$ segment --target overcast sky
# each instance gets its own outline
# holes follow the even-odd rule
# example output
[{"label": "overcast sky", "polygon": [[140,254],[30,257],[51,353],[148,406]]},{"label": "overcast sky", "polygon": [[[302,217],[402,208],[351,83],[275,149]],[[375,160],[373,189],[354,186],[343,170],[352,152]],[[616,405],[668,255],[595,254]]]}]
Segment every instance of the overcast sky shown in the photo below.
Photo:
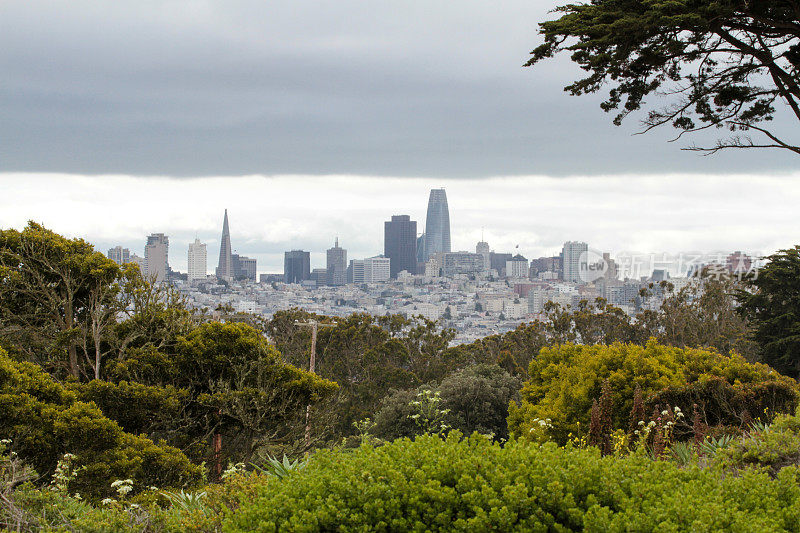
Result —
[{"label": "overcast sky", "polygon": [[[409,213],[423,225],[428,189],[445,186],[450,199],[454,247],[472,249],[484,225],[488,242],[500,252],[518,245],[526,256],[556,252],[563,240],[580,239],[607,250],[671,251],[737,249],[770,251],[798,241],[798,157],[774,151],[743,151],[704,157],[679,150],[691,142],[667,143],[671,130],[636,136],[639,116],[617,128],[598,106],[600,97],[569,97],[561,89],[581,73],[563,56],[532,69],[521,67],[538,41],[536,26],[557,3],[553,0],[494,2],[382,1],[67,1],[3,0],[0,9],[0,227],[22,227],[28,219],[40,220],[66,235],[87,237],[102,250],[118,242],[141,254],[145,235],[158,230],[170,234],[172,265],[185,269],[185,247],[195,234],[209,243],[209,265],[215,263],[223,208],[230,208],[234,249],[259,258],[259,271],[281,271],[283,250],[302,247],[320,255],[338,233],[355,258],[382,250],[382,221],[394,214]],[[778,118],[776,130],[794,133],[796,124]]]},{"label": "overcast sky", "polygon": [[664,144],[671,130],[638,137],[638,116],[618,129],[593,97],[570,97],[560,89],[580,73],[565,56],[532,69],[521,67],[538,41],[537,22],[546,19],[556,0],[498,1],[250,1],[166,1],[4,0],[0,5],[0,166],[3,170],[185,176],[298,173],[452,177],[545,174],[549,175],[670,172],[785,171],[797,168],[797,158],[779,153],[742,153],[706,158],[678,150],[689,143]]}]

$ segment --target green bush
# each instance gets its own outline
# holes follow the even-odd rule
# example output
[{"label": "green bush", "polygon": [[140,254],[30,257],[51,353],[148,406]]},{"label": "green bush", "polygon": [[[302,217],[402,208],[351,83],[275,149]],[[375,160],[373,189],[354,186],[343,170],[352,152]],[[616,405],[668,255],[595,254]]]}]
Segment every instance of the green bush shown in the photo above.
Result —
[{"label": "green bush", "polygon": [[69,489],[87,497],[98,498],[111,493],[110,484],[117,479],[132,478],[136,490],[149,486],[180,487],[196,484],[201,478],[201,469],[193,464],[176,448],[155,444],[146,438],[125,433],[117,423],[104,416],[96,405],[78,400],[76,394],[62,387],[35,364],[14,362],[0,350],[0,437],[12,439],[14,450],[48,481],[58,461],[67,452],[76,455],[76,466],[81,469]]},{"label": "green bush", "polygon": [[514,440],[502,447],[477,434],[464,441],[456,431],[445,440],[435,436],[418,437],[415,441],[404,439],[377,448],[364,446],[353,452],[323,451],[313,456],[307,468],[282,480],[270,479],[262,484],[258,497],[248,501],[223,523],[223,532],[280,531],[620,531],[797,531],[800,525],[800,471],[787,467],[774,480],[762,472],[747,472],[740,477],[727,476],[718,471],[691,466],[681,468],[669,461],[653,461],[638,455],[625,458],[601,457],[597,449],[561,449],[550,443],[543,445]]},{"label": "green bush", "polygon": [[389,440],[421,433],[420,427],[409,416],[417,412],[411,404],[422,389],[429,389],[440,394],[442,410],[446,410],[443,420],[450,428],[457,429],[468,435],[475,431],[485,434],[491,434],[499,438],[508,438],[507,419],[509,401],[518,398],[520,381],[498,366],[482,364],[472,366],[454,373],[444,378],[439,386],[424,386],[415,390],[395,391],[382,401],[380,410],[375,416],[375,436]]},{"label": "green bush", "polygon": [[782,469],[788,466],[800,465],[800,417],[780,416],[775,419],[773,423],[759,430],[752,430],[715,455],[714,462],[723,468],[730,470],[734,470],[746,468],[757,468],[766,470],[770,475],[775,476]]},{"label": "green bush", "polygon": [[709,350],[668,347],[651,340],[644,346],[616,343],[609,346],[566,344],[543,349],[529,367],[529,379],[521,390],[521,404],[512,403],[509,410],[509,431],[523,439],[529,435],[535,419],[551,419],[553,427],[549,434],[559,443],[565,443],[570,433],[583,435],[588,428],[593,400],[599,398],[603,381],[608,379],[612,392],[612,427],[628,429],[636,385],[641,386],[648,416],[656,405],[678,406],[690,417],[695,404],[699,404],[708,425],[742,425],[745,410],[753,420],[764,414],[765,410],[772,414],[794,411],[798,400],[798,384],[763,364],[749,363],[736,354],[725,356]]}]

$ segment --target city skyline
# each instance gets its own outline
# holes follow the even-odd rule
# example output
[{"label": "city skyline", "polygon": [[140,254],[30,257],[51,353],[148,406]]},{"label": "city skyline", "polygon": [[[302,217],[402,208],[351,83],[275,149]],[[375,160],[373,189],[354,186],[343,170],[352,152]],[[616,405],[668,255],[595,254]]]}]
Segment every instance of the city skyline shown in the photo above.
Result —
[{"label": "city skyline", "polygon": [[[567,240],[579,240],[606,251],[671,252],[743,250],[752,253],[768,253],[794,244],[794,235],[800,235],[800,221],[792,207],[800,202],[800,176],[773,177],[753,189],[751,176],[743,175],[704,181],[690,175],[673,177],[671,188],[656,177],[639,177],[635,188],[622,178],[499,178],[492,180],[445,180],[339,177],[297,179],[293,177],[253,177],[182,180],[159,178],[108,177],[99,182],[78,177],[43,175],[4,184],[9,194],[0,199],[0,226],[22,228],[31,218],[66,235],[86,238],[102,252],[119,245],[142,257],[146,235],[162,232],[170,237],[170,266],[185,273],[187,247],[197,237],[208,246],[209,263],[219,255],[220,217],[226,207],[234,214],[233,251],[258,259],[258,273],[281,273],[284,251],[299,248],[311,251],[311,268],[325,268],[325,252],[337,236],[349,258],[367,258],[383,252],[383,223],[393,213],[406,212],[415,220],[424,219],[431,185],[446,188],[451,209],[453,250],[474,251],[482,233],[492,249],[504,253],[518,249],[528,259],[555,254]],[[54,202],[38,193],[47,189],[64,202]],[[612,211],[610,198],[629,207]],[[205,195],[207,188],[220,189],[219,195]],[[736,191],[751,187],[748,196]]]}]

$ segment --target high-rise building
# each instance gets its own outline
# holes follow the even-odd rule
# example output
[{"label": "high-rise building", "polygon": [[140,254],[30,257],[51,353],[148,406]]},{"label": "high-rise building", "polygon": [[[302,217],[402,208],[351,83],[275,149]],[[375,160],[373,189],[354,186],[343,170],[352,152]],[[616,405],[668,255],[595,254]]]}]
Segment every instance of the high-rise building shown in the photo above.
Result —
[{"label": "high-rise building", "polygon": [[496,271],[498,275],[502,277],[506,275],[506,266],[508,261],[512,259],[512,254],[508,253],[502,253],[490,252],[490,268]]},{"label": "high-rise building", "polygon": [[162,233],[155,233],[148,236],[145,248],[145,274],[148,279],[160,282],[167,280],[169,270],[168,261],[168,253],[169,241],[168,237]]},{"label": "high-rise building", "polygon": [[256,259],[238,255],[239,254],[232,254],[233,279],[240,280],[245,280],[256,281],[257,265],[257,261]]},{"label": "high-rise building", "polygon": [[396,278],[398,273],[405,270],[411,274],[416,274],[416,262],[417,222],[411,220],[408,215],[393,215],[390,220],[385,222],[384,256],[390,259],[390,274],[392,278]]},{"label": "high-rise building", "polygon": [[333,286],[339,286],[347,284],[347,250],[339,247],[338,236],[335,241],[334,247],[327,250],[327,259],[326,266],[327,284]]},{"label": "high-rise building", "polygon": [[235,275],[233,261],[227,209],[225,209],[222,233],[220,244],[219,263],[216,271],[216,275],[219,279],[227,281],[234,279]]},{"label": "high-rise building", "polygon": [[423,260],[426,261],[435,253],[446,253],[451,251],[450,222],[446,193],[444,189],[432,189],[430,193],[427,212],[424,244],[425,248],[425,252]]},{"label": "high-rise building", "polygon": [[117,246],[108,250],[107,257],[115,262],[119,265],[122,265],[130,261],[130,253],[128,248],[122,248],[121,246]]},{"label": "high-rise building", "polygon": [[205,243],[201,243],[197,237],[194,242],[189,245],[188,252],[188,280],[191,281],[205,279],[207,275],[207,246]]},{"label": "high-rise building", "polygon": [[569,241],[564,244],[562,251],[562,259],[563,277],[564,281],[575,283],[583,283],[580,270],[580,259],[582,254],[588,251],[588,246],[585,242]]},{"label": "high-rise building", "polygon": [[476,244],[476,253],[481,255],[483,258],[483,266],[484,270],[489,270],[491,266],[490,259],[490,255],[491,251],[488,243],[482,240]]},{"label": "high-rise building", "polygon": [[390,277],[391,262],[389,258],[378,256],[360,260],[352,260],[350,263],[353,274],[353,283],[376,283],[388,281]]},{"label": "high-rise building", "polygon": [[306,280],[310,280],[310,252],[299,250],[285,251],[284,268],[284,283],[301,283]]},{"label": "high-rise building", "polygon": [[417,263],[422,263],[426,262],[427,258],[425,256],[425,233],[421,233],[417,239],[416,243],[416,247]]},{"label": "high-rise building", "polygon": [[528,260],[519,253],[506,262],[506,277],[513,278],[528,278],[529,274],[529,267]]},{"label": "high-rise building", "polygon": [[324,286],[328,284],[327,269],[325,268],[314,268],[311,273],[311,279],[315,282],[317,287]]},{"label": "high-rise building", "polygon": [[442,276],[449,277],[459,274],[475,274],[484,271],[484,259],[482,255],[477,253],[461,252],[452,252],[442,254]]}]

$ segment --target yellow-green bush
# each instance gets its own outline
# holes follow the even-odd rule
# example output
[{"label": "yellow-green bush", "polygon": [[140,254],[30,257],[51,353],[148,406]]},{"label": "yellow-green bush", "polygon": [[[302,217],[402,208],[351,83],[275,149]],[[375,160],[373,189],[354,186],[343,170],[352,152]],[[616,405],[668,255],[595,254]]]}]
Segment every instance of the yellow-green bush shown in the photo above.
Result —
[{"label": "yellow-green bush", "polygon": [[740,425],[745,409],[752,418],[757,418],[767,409],[770,413],[793,412],[798,400],[797,383],[762,364],[748,362],[736,354],[722,355],[710,350],[669,347],[652,340],[643,346],[633,344],[589,345],[566,344],[543,349],[529,366],[529,380],[522,386],[520,405],[512,402],[509,412],[509,431],[522,439],[530,435],[536,419],[551,419],[550,436],[560,443],[566,442],[569,433],[585,433],[588,428],[592,403],[599,398],[603,381],[609,380],[613,398],[612,423],[613,428],[628,428],[636,385],[641,387],[649,414],[655,404],[678,406],[690,417],[695,403],[701,407],[709,425]]},{"label": "yellow-green bush", "polygon": [[668,461],[655,461],[636,455],[624,458],[602,457],[596,449],[567,449],[514,440],[502,447],[477,434],[464,441],[454,432],[446,440],[433,436],[404,439],[377,448],[364,446],[353,452],[328,451],[315,454],[307,468],[279,481],[269,481],[261,487],[259,497],[247,502],[223,522],[225,532],[356,531],[739,531],[758,532],[797,531],[800,525],[800,472],[795,468],[784,469],[775,480],[764,473],[748,472],[740,477],[728,476],[719,471],[691,466],[683,469]]},{"label": "yellow-green bush", "polygon": [[146,438],[125,433],[117,423],[104,416],[96,405],[78,400],[75,393],[64,388],[35,364],[14,362],[0,349],[0,438],[12,439],[13,450],[47,480],[64,453],[76,455],[75,465],[81,470],[69,489],[86,497],[98,498],[112,493],[110,485],[116,479],[133,478],[135,490],[153,485],[161,487],[177,487],[195,485],[201,478],[201,469],[190,462],[178,449],[163,445],[158,445]]}]

